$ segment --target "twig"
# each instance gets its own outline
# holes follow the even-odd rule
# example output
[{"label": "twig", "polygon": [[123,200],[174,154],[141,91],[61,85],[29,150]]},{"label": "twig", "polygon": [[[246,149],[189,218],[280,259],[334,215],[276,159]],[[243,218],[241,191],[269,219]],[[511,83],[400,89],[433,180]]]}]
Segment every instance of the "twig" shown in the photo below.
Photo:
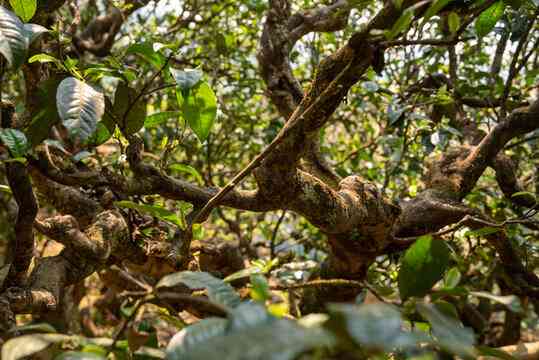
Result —
[{"label": "twig", "polygon": [[368,282],[343,279],[320,279],[318,280],[314,280],[303,283],[298,284],[286,285],[278,285],[270,287],[273,290],[285,290],[298,289],[312,287],[344,287],[363,288],[367,288],[376,298],[382,302],[386,302],[370,284],[366,283]]},{"label": "twig", "polygon": [[[516,49],[511,62],[508,76],[506,80],[503,93],[501,99],[501,113],[503,118],[507,117],[506,116],[507,110],[506,102],[510,92],[512,83],[514,79],[517,74],[519,67],[517,66],[518,62],[519,56],[528,38],[528,35],[534,24],[536,20],[537,16],[539,16],[539,10],[536,10],[535,15],[530,21],[519,42]],[[524,64],[524,58],[523,61]]]},{"label": "twig", "polygon": [[144,96],[146,91],[150,85],[162,72],[167,66],[171,59],[174,55],[174,53],[171,53],[167,58],[165,62],[158,71],[153,74],[151,78],[147,81],[143,87],[139,92],[133,101],[129,103],[128,107],[123,116],[123,120],[124,126],[128,115],[134,106],[137,101],[143,96]]},{"label": "twig", "polygon": [[270,256],[272,260],[275,256],[275,250],[276,246],[275,241],[277,236],[278,230],[285,217],[286,213],[286,210],[283,210],[274,228],[270,242]]},{"label": "twig", "polygon": [[[472,224],[477,224],[485,226],[485,227],[502,228],[510,224],[519,224],[536,223],[537,221],[527,219],[531,216],[526,214],[523,218],[511,219],[506,220],[500,223],[496,223],[470,215],[465,215],[462,219],[453,225],[446,229],[440,231],[422,235],[422,236],[429,235],[437,237],[442,236],[455,231],[465,226]],[[398,245],[406,246],[410,245],[416,241],[419,236],[415,236],[411,237],[393,237],[392,242]]]}]

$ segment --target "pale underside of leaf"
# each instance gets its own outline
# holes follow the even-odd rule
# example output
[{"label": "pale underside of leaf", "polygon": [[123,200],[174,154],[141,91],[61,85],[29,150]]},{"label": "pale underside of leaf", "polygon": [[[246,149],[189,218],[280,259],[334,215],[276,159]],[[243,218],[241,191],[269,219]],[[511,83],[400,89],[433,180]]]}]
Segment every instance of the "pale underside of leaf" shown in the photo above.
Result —
[{"label": "pale underside of leaf", "polygon": [[23,24],[16,15],[2,7],[0,7],[0,52],[6,59],[10,65],[15,68],[19,67],[23,63],[28,47],[28,39],[26,35],[26,30]]},{"label": "pale underside of leaf", "polygon": [[104,114],[104,95],[89,85],[75,78],[70,77],[63,80],[60,84],[57,91],[57,101],[58,111],[64,125],[69,131],[71,135],[82,140],[86,139],[95,132],[98,122]]}]

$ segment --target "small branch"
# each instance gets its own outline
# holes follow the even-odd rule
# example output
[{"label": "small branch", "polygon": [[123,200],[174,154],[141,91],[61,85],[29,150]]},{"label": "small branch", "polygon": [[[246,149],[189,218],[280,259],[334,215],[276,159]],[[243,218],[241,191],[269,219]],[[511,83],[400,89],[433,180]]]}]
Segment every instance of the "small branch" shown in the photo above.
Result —
[{"label": "small branch", "polygon": [[342,279],[321,279],[319,280],[314,280],[304,283],[289,285],[278,285],[270,287],[273,290],[278,290],[282,291],[286,290],[308,288],[312,287],[316,288],[329,287],[339,287],[366,288],[381,302],[387,302],[383,298],[371,285],[366,282],[352,280]]},{"label": "small branch", "polygon": [[385,48],[400,46],[419,45],[442,46],[451,46],[455,45],[460,42],[468,41],[474,38],[472,37],[465,37],[463,38],[439,39],[428,39],[406,40],[408,39],[381,42],[383,43],[379,44]]},{"label": "small branch", "polygon": [[505,117],[507,111],[506,104],[511,88],[512,83],[517,74],[519,67],[517,66],[519,58],[520,53],[521,53],[528,38],[528,36],[536,20],[539,15],[539,10],[536,10],[535,15],[532,20],[530,20],[526,29],[520,39],[514,54],[513,55],[509,70],[509,74],[506,80],[503,93],[501,99],[501,112],[502,118],[506,118]]},{"label": "small branch", "polygon": [[171,53],[167,58],[166,60],[159,70],[153,74],[151,78],[146,82],[133,101],[129,103],[128,107],[125,112],[123,116],[123,123],[126,124],[126,120],[128,115],[138,100],[139,100],[144,96],[146,91],[153,82],[162,72],[168,65],[171,59],[175,54],[176,53]]},{"label": "small branch", "polygon": [[275,250],[276,246],[275,242],[279,228],[284,219],[286,214],[286,210],[283,210],[274,228],[270,242],[270,256],[272,260],[275,256]]}]

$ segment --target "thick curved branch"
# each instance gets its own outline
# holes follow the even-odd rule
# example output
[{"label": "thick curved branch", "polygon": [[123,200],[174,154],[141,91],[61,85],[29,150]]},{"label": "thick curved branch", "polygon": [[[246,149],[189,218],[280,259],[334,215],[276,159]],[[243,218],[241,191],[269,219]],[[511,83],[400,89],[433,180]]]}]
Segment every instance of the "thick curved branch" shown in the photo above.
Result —
[{"label": "thick curved branch", "polygon": [[15,162],[6,164],[6,176],[14,197],[18,206],[17,219],[15,225],[15,232],[14,255],[12,265],[6,283],[10,285],[21,283],[25,277],[29,266],[33,257],[34,245],[33,223],[38,211],[38,206],[28,174],[25,164]]},{"label": "thick curved branch", "polygon": [[[15,233],[15,237],[13,245],[13,255],[12,264],[5,284],[9,285],[24,282],[26,277],[26,273],[33,257],[34,245],[33,223],[38,211],[37,201],[35,197],[28,173],[26,165],[16,161],[6,162],[6,176],[14,198],[17,204],[17,219],[14,227]],[[0,119],[2,127],[9,128],[14,126],[13,121],[14,108],[12,104],[8,103],[0,103],[1,113]]]},{"label": "thick curved branch", "polygon": [[102,211],[102,206],[96,201],[90,198],[80,190],[74,187],[64,185],[52,180],[45,176],[35,168],[31,168],[30,172],[34,181],[34,185],[41,196],[61,213],[66,214],[73,215],[77,220],[81,226],[85,226],[93,221],[96,214]]},{"label": "thick curved branch", "polygon": [[114,43],[115,38],[126,18],[133,12],[147,4],[150,0],[134,0],[126,2],[127,7],[123,12],[117,8],[113,7],[107,15],[100,16],[96,18],[87,26],[83,32],[73,37],[73,44],[79,53],[83,54],[86,50],[96,56],[103,57],[109,55],[111,49]]},{"label": "thick curved branch", "polygon": [[496,179],[506,199],[519,206],[532,207],[536,204],[535,199],[531,196],[519,196],[513,197],[514,194],[525,191],[516,174],[517,170],[517,163],[507,156],[501,153],[494,159],[491,166],[496,172]]},{"label": "thick curved branch", "polygon": [[[303,89],[293,74],[289,59],[291,51],[297,41],[310,32],[328,32],[340,30],[345,27],[351,7],[347,0],[340,0],[331,5],[290,15],[290,3],[286,0],[272,0],[270,5],[260,42],[260,48],[257,56],[259,63],[261,74],[267,86],[267,93],[279,112],[287,120],[300,103],[303,97]],[[319,149],[319,139],[314,137],[305,145],[303,168],[328,184],[336,188],[339,178],[332,170],[325,160]]]},{"label": "thick curved branch", "polygon": [[466,159],[464,159],[460,165],[462,167],[461,174],[463,182],[460,192],[461,198],[467,194],[473,187],[492,159],[494,159],[509,141],[515,137],[520,136],[539,128],[539,98],[528,106],[523,108],[516,109],[506,120],[496,125],[470,153]]}]

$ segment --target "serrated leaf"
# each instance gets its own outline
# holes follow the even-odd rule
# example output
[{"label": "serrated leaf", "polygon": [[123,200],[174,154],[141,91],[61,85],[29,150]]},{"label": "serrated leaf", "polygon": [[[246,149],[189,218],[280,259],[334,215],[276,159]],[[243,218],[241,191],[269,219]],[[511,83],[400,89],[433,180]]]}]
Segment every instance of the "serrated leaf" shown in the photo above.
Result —
[{"label": "serrated leaf", "polygon": [[459,28],[460,26],[460,18],[458,14],[454,12],[450,12],[450,13],[448,16],[448,23],[449,31],[452,33],[450,34],[455,34]]},{"label": "serrated leaf", "polygon": [[430,323],[433,335],[436,337],[438,343],[445,349],[464,358],[475,358],[475,351],[473,346],[475,342],[473,331],[468,328],[463,327],[457,320],[444,315],[431,304],[423,304],[419,303],[417,307],[418,312]]},{"label": "serrated leaf", "polygon": [[501,296],[488,293],[487,292],[471,291],[469,294],[478,297],[486,298],[488,299],[504,305],[511,311],[517,313],[524,313],[524,308],[523,308],[519,298],[515,295],[511,295]]},{"label": "serrated leaf", "polygon": [[375,349],[381,349],[388,352],[398,348],[414,347],[420,339],[417,334],[402,331],[403,324],[400,312],[395,307],[384,304],[367,304],[359,306],[352,305],[330,304],[329,310],[332,317],[344,322],[344,326],[347,332],[352,338],[357,343],[368,348]]},{"label": "serrated leaf", "polygon": [[58,113],[63,124],[67,129],[71,137],[84,141],[94,133],[97,127],[97,123],[103,116],[105,109],[105,102],[103,93],[97,90],[91,86],[73,77],[68,77],[60,82],[56,94],[56,100]]},{"label": "serrated leaf", "polygon": [[193,88],[198,85],[202,78],[203,74],[202,70],[196,69],[186,69],[182,70],[170,68],[170,72],[179,88],[182,90],[182,95],[186,98],[185,92]]},{"label": "serrated leaf", "polygon": [[402,259],[398,277],[398,284],[400,293],[402,298],[406,299],[412,296],[416,296],[420,297],[426,295],[435,283],[441,279],[448,265],[449,261],[450,250],[444,241],[439,239],[434,239],[428,235],[419,238],[406,252]]},{"label": "serrated leaf", "polygon": [[240,304],[240,299],[238,295],[230,285],[206,272],[200,272],[184,271],[167,275],[160,280],[156,286],[156,288],[163,287],[172,287],[182,283],[192,289],[206,289],[208,293],[208,297],[211,301],[229,308],[233,308]]},{"label": "serrated leaf", "polygon": [[28,22],[34,15],[37,7],[36,0],[8,0],[11,6],[14,11],[24,22]]},{"label": "serrated leaf", "polygon": [[480,14],[475,23],[475,28],[476,32],[479,37],[484,37],[493,30],[496,24],[501,18],[504,12],[505,6],[504,2],[501,0],[499,0],[492,5]]},{"label": "serrated leaf", "polygon": [[173,164],[169,166],[169,169],[174,171],[186,173],[191,175],[196,179],[199,184],[203,185],[204,181],[202,177],[198,171],[196,169],[189,165],[183,164]]},{"label": "serrated leaf", "polygon": [[209,85],[205,82],[189,90],[189,96],[185,98],[181,90],[176,91],[179,104],[182,110],[182,114],[189,126],[197,136],[200,142],[204,142],[208,137],[216,116],[217,110],[217,101],[215,95]]},{"label": "serrated leaf", "polygon": [[412,8],[405,9],[399,18],[394,24],[391,29],[386,35],[387,40],[391,40],[393,39],[402,32],[406,32],[410,26],[413,19],[414,13],[413,7]]},{"label": "serrated leaf", "polygon": [[177,226],[182,229],[184,229],[185,225],[182,221],[176,214],[176,213],[163,207],[159,206],[143,204],[138,204],[131,201],[124,200],[126,201],[118,201],[114,203],[117,207],[127,208],[150,214],[151,215],[162,220],[169,222]]},{"label": "serrated leaf", "polygon": [[9,340],[2,346],[1,357],[2,360],[17,360],[34,354],[45,349],[52,344],[64,341],[70,339],[70,336],[61,334],[32,334],[30,335],[25,335],[13,338]]},{"label": "serrated leaf", "polygon": [[138,93],[136,90],[128,86],[121,81],[116,89],[113,108],[113,112],[117,121],[117,125],[125,136],[131,135],[139,131],[144,125],[146,117],[146,105],[143,101],[137,100],[133,105],[129,105],[137,98]]},{"label": "serrated leaf", "polygon": [[22,131],[16,129],[8,128],[0,129],[0,141],[9,149],[10,153],[13,158],[18,158],[22,157],[26,154],[29,149],[29,144],[27,139],[25,135]]},{"label": "serrated leaf", "polygon": [[16,15],[10,11],[0,6],[0,54],[2,54],[12,68],[16,69],[24,63],[29,44],[29,40],[24,25]]},{"label": "serrated leaf", "polygon": [[160,112],[152,114],[147,116],[144,122],[144,127],[146,128],[150,128],[158,125],[167,121],[168,119],[173,118],[177,118],[181,115],[181,111],[163,111],[165,112]]}]

